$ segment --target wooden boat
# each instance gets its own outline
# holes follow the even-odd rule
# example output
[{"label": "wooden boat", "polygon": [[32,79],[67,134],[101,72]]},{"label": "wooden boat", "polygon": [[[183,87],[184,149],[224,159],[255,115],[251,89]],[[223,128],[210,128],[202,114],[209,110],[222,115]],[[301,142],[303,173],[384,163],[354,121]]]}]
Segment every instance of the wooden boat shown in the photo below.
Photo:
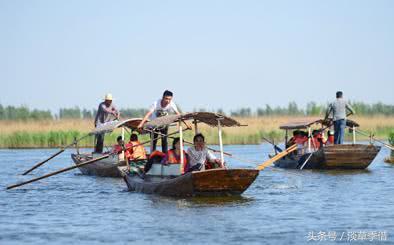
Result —
[{"label": "wooden boat", "polygon": [[175,176],[160,176],[148,175],[142,179],[139,175],[131,173],[127,174],[124,174],[124,179],[129,190],[149,194],[156,194],[168,196],[181,196],[185,197],[192,196],[221,196],[240,195],[251,185],[258,175],[260,171],[253,169],[209,169],[211,170],[189,172],[183,175]]},{"label": "wooden boat", "polygon": [[302,122],[294,122],[286,124],[280,126],[280,129],[286,130],[285,144],[287,144],[287,140],[288,130],[307,129],[309,137],[307,149],[304,149],[307,153],[299,155],[297,153],[289,155],[275,162],[274,165],[281,168],[304,169],[366,169],[372,162],[382,147],[376,146],[372,144],[365,145],[363,144],[356,144],[355,139],[355,128],[360,125],[351,120],[347,120],[347,127],[352,128],[353,134],[353,144],[325,145],[318,149],[313,149],[311,146],[311,126],[318,124],[323,128],[325,121],[323,120],[310,120]]},{"label": "wooden boat", "polygon": [[[122,157],[117,155],[111,155],[110,157],[90,164],[78,167],[82,174],[87,175],[94,175],[104,177],[122,177],[119,167],[125,166],[126,164]],[[90,132],[90,135],[104,134],[109,133],[113,131],[118,128],[122,128],[122,135],[124,138],[124,128],[132,129],[136,129],[142,118],[133,118],[120,121],[114,121],[104,124]],[[92,159],[97,158],[103,155],[103,153],[80,153],[77,147],[77,154],[71,154],[71,157],[75,164],[79,164]]]},{"label": "wooden boat", "polygon": [[[103,177],[123,177],[118,167],[125,166],[127,164],[123,161],[119,161],[118,156],[112,155],[110,157],[78,168],[82,174],[87,175],[93,175]],[[71,157],[75,164],[80,164],[89,160],[100,157],[103,154],[88,153],[83,154],[71,154]]]},{"label": "wooden boat", "polygon": [[[378,153],[381,147],[380,146],[357,144],[343,144],[341,145],[331,145],[325,146],[315,152],[306,154],[299,156],[290,155],[275,162],[274,165],[277,167],[299,169],[305,163],[303,169],[365,169],[370,165]],[[308,156],[312,154],[310,158]]]},{"label": "wooden boat", "polygon": [[[191,196],[217,196],[240,195],[252,184],[260,172],[255,169],[233,169],[221,168],[183,173],[181,164],[171,164],[167,166],[159,163],[154,163],[151,168],[144,177],[134,172],[128,172],[122,171],[123,177],[129,190],[149,194],[154,194],[170,196],[180,196],[184,197]],[[242,126],[238,122],[231,118],[215,113],[199,112],[175,116],[165,116],[151,121],[148,126],[153,128],[171,124],[177,122],[179,127],[180,139],[182,143],[182,122],[192,119],[194,122],[196,132],[198,132],[197,128],[197,124],[202,122],[214,127],[218,127],[219,135],[219,141],[221,156],[221,162],[224,163],[223,152],[223,146],[221,136],[222,126],[227,127]],[[181,143],[181,153],[183,147]]]}]

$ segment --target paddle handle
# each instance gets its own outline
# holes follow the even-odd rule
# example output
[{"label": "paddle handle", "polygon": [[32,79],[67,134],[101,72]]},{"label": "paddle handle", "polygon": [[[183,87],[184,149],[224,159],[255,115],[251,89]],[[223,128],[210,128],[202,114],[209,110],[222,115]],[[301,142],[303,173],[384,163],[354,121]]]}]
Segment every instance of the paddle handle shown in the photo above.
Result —
[{"label": "paddle handle", "polygon": [[65,149],[66,149],[74,145],[79,141],[80,141],[85,138],[89,136],[89,134],[83,136],[77,140],[76,140],[72,143],[61,148],[62,149],[45,160],[41,162],[38,163],[28,170],[23,173],[22,175],[25,175],[29,173],[35,169],[39,167],[50,160],[54,158],[65,151]]},{"label": "paddle handle", "polygon": [[65,151],[65,149],[61,149],[61,150],[54,154],[50,157],[43,161],[38,163],[28,170],[23,173],[22,175],[25,175],[29,173],[35,169],[39,167],[50,160],[54,158]]},{"label": "paddle handle", "polygon": [[297,150],[297,146],[298,145],[294,144],[283,151],[279,153],[270,159],[263,163],[256,167],[258,168],[255,169],[262,170],[269,165],[282,158],[292,152],[296,150]]},{"label": "paddle handle", "polygon": [[87,165],[103,159],[107,158],[112,154],[107,154],[102,156],[85,162],[80,164],[76,164],[75,166],[68,167],[51,173],[35,178],[27,181],[12,185],[9,186],[5,189],[11,189],[28,184],[39,180],[47,178],[51,176],[59,174],[85,165]]}]

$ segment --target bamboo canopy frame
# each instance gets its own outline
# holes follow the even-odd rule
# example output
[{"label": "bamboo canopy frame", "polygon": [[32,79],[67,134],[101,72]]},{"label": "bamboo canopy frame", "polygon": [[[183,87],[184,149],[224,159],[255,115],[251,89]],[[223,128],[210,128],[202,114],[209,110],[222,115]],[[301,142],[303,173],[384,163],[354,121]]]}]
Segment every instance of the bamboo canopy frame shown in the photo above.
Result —
[{"label": "bamboo canopy frame", "polygon": [[[167,126],[177,122],[179,132],[183,131],[182,130],[182,123],[188,120],[192,120],[195,127],[195,131],[198,132],[197,125],[199,123],[204,123],[209,126],[218,128],[218,132],[220,152],[220,157],[221,167],[225,169],[224,162],[224,156],[222,136],[222,127],[235,127],[244,126],[234,119],[228,117],[221,114],[209,112],[194,112],[178,115],[170,115],[157,118],[144,125],[147,131],[158,128]],[[183,156],[183,144],[181,144],[181,158],[180,171],[183,175],[184,166],[183,165],[184,154]],[[184,134],[180,133],[180,142],[183,142],[183,135]]]}]

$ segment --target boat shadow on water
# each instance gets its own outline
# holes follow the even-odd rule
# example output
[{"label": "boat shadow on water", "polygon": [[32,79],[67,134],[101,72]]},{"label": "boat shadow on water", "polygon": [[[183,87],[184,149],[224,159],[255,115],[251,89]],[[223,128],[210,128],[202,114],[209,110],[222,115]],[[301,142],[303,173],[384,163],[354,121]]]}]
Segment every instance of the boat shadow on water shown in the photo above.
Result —
[{"label": "boat shadow on water", "polygon": [[312,173],[316,173],[326,175],[336,176],[347,175],[351,175],[368,174],[372,174],[373,171],[372,171],[368,169],[353,169],[355,170],[340,169],[326,170],[311,169],[305,171],[309,171]]},{"label": "boat shadow on water", "polygon": [[164,203],[171,204],[175,204],[179,208],[184,208],[207,207],[224,207],[239,206],[251,203],[256,200],[254,198],[242,196],[213,196],[209,197],[205,196],[187,197],[186,198],[176,197],[163,196],[152,194],[154,195],[149,195],[149,199],[154,203],[161,205]]}]

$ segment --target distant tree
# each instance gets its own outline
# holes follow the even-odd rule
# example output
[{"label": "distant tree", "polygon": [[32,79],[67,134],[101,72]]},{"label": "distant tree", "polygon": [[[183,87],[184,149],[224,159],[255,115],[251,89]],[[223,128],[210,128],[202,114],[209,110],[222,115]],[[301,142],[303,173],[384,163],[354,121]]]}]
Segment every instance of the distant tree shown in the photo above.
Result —
[{"label": "distant tree", "polygon": [[35,110],[31,111],[30,116],[31,119],[36,120],[53,119],[53,117],[50,111],[49,110],[45,111],[34,109]]},{"label": "distant tree", "polygon": [[5,112],[4,108],[0,103],[0,120],[4,120],[5,118]]},{"label": "distant tree", "polygon": [[240,117],[248,117],[252,116],[252,112],[250,108],[243,108],[233,111],[231,111],[231,116]]},{"label": "distant tree", "polygon": [[80,108],[76,106],[77,107],[71,108],[61,108],[59,111],[59,118],[62,119],[77,119],[81,118],[81,112]]},{"label": "distant tree", "polygon": [[87,119],[91,119],[93,118],[93,114],[91,110],[83,109],[82,112],[82,118]]},{"label": "distant tree", "polygon": [[218,110],[216,111],[218,114],[225,115],[225,113],[223,109],[222,108],[218,108],[220,109],[216,109]]},{"label": "distant tree", "polygon": [[143,117],[146,113],[148,110],[143,108],[139,108],[135,109],[131,108],[126,108],[128,109],[121,109],[120,111],[121,117],[127,117],[131,118],[136,117]]},{"label": "distant tree", "polygon": [[302,111],[298,109],[298,107],[296,103],[297,102],[292,101],[294,102],[290,102],[288,105],[287,112],[288,115],[297,115],[302,114]]},{"label": "distant tree", "polygon": [[314,102],[310,102],[307,104],[306,113],[306,114],[312,116],[316,116],[320,114],[321,112],[321,107],[320,107]]}]

